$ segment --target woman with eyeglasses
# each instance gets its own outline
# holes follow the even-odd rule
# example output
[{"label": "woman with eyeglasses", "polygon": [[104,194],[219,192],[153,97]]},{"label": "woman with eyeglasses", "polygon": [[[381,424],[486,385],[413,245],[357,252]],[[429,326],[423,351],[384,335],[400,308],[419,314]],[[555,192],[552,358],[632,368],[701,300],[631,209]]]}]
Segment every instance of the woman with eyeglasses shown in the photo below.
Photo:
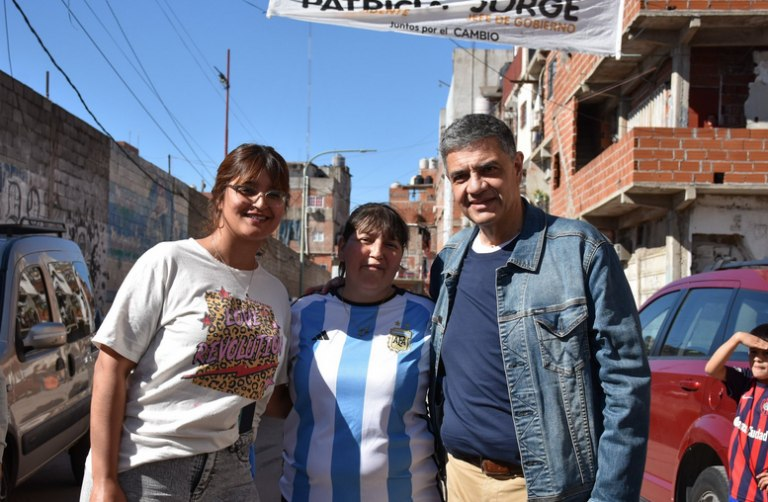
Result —
[{"label": "woman with eyeglasses", "polygon": [[122,284],[110,310],[93,341],[101,349],[96,363],[91,414],[91,449],[80,501],[127,500],[155,501],[258,500],[248,458],[252,430],[267,407],[276,385],[283,389],[287,380],[284,359],[290,326],[289,297],[283,284],[259,265],[256,257],[285,214],[289,187],[288,168],[283,158],[270,147],[245,143],[229,153],[219,167],[210,201],[211,233],[204,238],[160,243],[139,258]]},{"label": "woman with eyeglasses", "polygon": [[408,227],[398,213],[387,204],[369,203],[355,209],[344,226],[338,247],[344,284],[326,294],[312,294],[299,299],[292,307],[292,341],[289,352],[289,386],[293,407],[285,422],[284,463],[280,487],[284,500],[295,502],[343,500],[348,501],[435,502],[440,500],[434,456],[434,437],[428,429],[426,407],[430,344],[427,329],[434,304],[427,298],[407,292],[393,284],[408,242]]}]

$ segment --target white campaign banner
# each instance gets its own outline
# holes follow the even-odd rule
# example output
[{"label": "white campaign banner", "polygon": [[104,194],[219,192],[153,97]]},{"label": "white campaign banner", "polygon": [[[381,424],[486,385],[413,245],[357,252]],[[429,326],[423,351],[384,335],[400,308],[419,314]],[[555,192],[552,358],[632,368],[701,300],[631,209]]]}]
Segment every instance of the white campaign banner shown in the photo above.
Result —
[{"label": "white campaign banner", "polygon": [[417,35],[444,37],[463,40],[505,44],[533,48],[620,56],[622,26],[623,0],[270,0],[267,16],[277,15],[306,21],[383,31],[392,31]]}]

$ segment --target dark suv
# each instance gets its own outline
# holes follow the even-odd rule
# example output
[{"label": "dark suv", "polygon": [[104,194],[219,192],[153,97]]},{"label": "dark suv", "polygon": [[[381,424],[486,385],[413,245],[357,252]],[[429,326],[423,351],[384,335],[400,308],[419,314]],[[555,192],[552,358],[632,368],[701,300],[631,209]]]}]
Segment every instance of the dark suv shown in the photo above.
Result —
[{"label": "dark suv", "polygon": [[[710,355],[737,330],[748,331],[760,324],[768,322],[768,259],[748,262],[733,262],[717,266],[717,270],[698,274],[672,282],[657,292],[641,306],[640,316],[652,374],[651,409],[651,424],[647,460],[640,498],[650,501],[675,501],[728,502],[728,448],[737,403],[728,396],[722,383],[708,376],[703,369]],[[729,364],[747,366],[747,349],[742,345],[733,355]]]},{"label": "dark suv", "polygon": [[6,499],[15,485],[28,477],[60,453],[68,449],[75,476],[81,479],[84,463],[89,447],[88,437],[91,390],[95,353],[90,340],[96,327],[91,283],[82,253],[75,243],[63,237],[64,226],[43,222],[34,224],[0,224],[0,364],[7,390],[9,423],[2,465],[3,474],[1,498]]}]

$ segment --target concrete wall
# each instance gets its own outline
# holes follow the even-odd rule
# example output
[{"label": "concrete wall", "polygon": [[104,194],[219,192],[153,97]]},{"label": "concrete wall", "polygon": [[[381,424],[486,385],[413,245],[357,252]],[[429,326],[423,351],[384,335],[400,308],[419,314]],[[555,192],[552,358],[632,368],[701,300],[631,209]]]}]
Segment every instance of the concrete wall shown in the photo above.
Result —
[{"label": "concrete wall", "polygon": [[95,300],[101,305],[106,298],[108,270],[107,260],[108,238],[107,228],[110,144],[108,138],[81,120],[75,117],[0,71],[0,223],[14,223],[25,217],[54,220],[66,223],[68,237],[78,243],[83,251],[94,283]]},{"label": "concrete wall", "polygon": [[696,204],[691,213],[690,224],[690,239],[694,261],[692,267],[694,272],[700,271],[718,259],[750,260],[768,258],[768,203],[768,196],[718,196],[712,195],[703,198]]},{"label": "concrete wall", "polygon": [[669,282],[666,277],[667,263],[667,255],[665,247],[657,247],[655,248],[642,248],[637,250],[626,265],[625,272],[637,304],[639,306],[656,291]]},{"label": "concrete wall", "polygon": [[[207,199],[201,194],[140,157],[137,149],[124,143],[113,144],[111,148],[110,166],[108,232],[109,236],[107,292],[106,304],[110,305],[125,276],[139,256],[158,242],[182,239],[190,236],[188,221],[207,221],[207,213],[199,211],[199,206],[207,203]],[[197,204],[189,205],[190,198],[200,199]]]},{"label": "concrete wall", "polygon": [[[4,73],[0,73],[0,223],[18,222],[23,216],[65,222],[68,237],[78,243],[83,251],[94,285],[95,298],[98,308],[105,312],[128,271],[138,257],[150,247],[161,241],[207,235],[207,197],[140,157],[137,149],[125,143],[115,143],[95,129]],[[298,295],[298,256],[273,238],[260,262],[286,284],[292,297]],[[329,276],[319,266],[309,266],[305,273],[305,285],[323,284]]]},{"label": "concrete wall", "polygon": [[[630,246],[636,248],[625,265],[625,271],[638,306],[665,284],[681,277],[702,272],[718,261],[768,259],[768,225],[765,215],[768,210],[768,196],[702,195],[689,209],[677,214],[671,213],[664,219],[644,223],[642,227],[643,241],[637,247],[633,241]],[[622,240],[636,229],[624,229]]]}]

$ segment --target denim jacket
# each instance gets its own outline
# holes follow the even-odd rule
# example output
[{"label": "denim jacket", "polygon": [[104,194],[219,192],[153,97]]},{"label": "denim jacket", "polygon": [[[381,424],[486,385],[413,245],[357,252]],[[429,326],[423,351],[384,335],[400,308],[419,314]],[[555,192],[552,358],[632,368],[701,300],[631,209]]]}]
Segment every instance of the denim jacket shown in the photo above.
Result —
[{"label": "denim jacket", "polygon": [[[635,303],[625,276],[612,245],[598,230],[583,222],[551,216],[525,202],[524,224],[507,264],[496,271],[496,292],[500,343],[513,417],[530,501],[583,501],[616,502],[638,500],[644,467],[649,423],[650,373],[641,338],[641,331]],[[443,336],[451,314],[463,258],[478,231],[476,227],[463,230],[448,242],[433,264],[431,293],[437,301],[432,320],[433,368],[429,397],[433,429],[437,435],[442,415],[442,377],[444,370],[440,357]]]}]

